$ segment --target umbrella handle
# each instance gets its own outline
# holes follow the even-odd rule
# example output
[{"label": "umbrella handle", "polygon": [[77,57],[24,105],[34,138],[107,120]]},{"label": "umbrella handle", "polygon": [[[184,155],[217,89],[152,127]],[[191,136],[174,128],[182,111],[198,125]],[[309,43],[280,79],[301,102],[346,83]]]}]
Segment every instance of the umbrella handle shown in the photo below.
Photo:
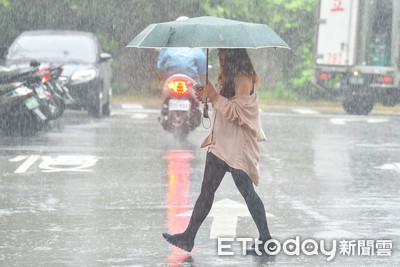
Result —
[{"label": "umbrella handle", "polygon": [[206,98],[206,102],[203,109],[203,117],[205,118],[209,118],[208,111],[208,107],[207,100]]},{"label": "umbrella handle", "polygon": [[[209,50],[210,49],[206,48],[206,79],[205,83],[207,86],[208,78],[208,54]],[[206,99],[203,110],[203,117],[205,118],[209,118],[208,111],[207,97]]]}]

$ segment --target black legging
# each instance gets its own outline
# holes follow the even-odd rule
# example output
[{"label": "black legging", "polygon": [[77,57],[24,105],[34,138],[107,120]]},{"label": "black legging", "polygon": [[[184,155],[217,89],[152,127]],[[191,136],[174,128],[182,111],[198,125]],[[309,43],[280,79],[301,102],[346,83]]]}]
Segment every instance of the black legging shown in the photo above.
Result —
[{"label": "black legging", "polygon": [[187,229],[184,233],[188,234],[190,239],[193,241],[199,228],[207,216],[212,206],[214,198],[214,195],[222,180],[226,172],[231,172],[234,181],[238,189],[244,198],[248,208],[260,234],[259,239],[265,241],[271,238],[268,228],[264,206],[259,196],[255,191],[251,180],[245,172],[241,170],[232,168],[226,163],[210,152],[208,152],[207,155],[204,176],[200,194],[195,204],[191,218]]}]

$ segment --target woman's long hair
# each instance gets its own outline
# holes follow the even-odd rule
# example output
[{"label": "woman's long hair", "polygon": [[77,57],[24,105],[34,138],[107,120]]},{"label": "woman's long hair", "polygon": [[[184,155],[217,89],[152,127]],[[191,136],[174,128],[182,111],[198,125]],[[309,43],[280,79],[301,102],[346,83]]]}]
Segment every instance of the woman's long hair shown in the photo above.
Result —
[{"label": "woman's long hair", "polygon": [[253,65],[249,56],[246,49],[224,49],[225,53],[225,63],[220,69],[218,76],[218,82],[221,88],[220,94],[228,99],[235,96],[235,78],[238,73],[244,73],[250,76],[254,84],[258,82],[258,77],[254,69]]}]

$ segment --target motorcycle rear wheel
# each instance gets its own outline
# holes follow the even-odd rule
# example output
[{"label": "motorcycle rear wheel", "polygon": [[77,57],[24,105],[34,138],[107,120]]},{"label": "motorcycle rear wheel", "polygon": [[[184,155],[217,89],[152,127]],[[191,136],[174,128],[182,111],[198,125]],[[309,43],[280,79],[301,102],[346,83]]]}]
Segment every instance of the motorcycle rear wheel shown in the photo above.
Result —
[{"label": "motorcycle rear wheel", "polygon": [[183,141],[187,138],[189,131],[187,128],[182,125],[178,127],[174,127],[172,132],[174,137],[174,140],[179,142]]},{"label": "motorcycle rear wheel", "polygon": [[25,114],[20,116],[12,118],[8,118],[2,122],[1,127],[1,129],[4,135],[9,136],[31,136],[35,135],[42,129],[47,125],[47,120],[45,123],[41,124],[38,123],[32,119],[29,115]]}]

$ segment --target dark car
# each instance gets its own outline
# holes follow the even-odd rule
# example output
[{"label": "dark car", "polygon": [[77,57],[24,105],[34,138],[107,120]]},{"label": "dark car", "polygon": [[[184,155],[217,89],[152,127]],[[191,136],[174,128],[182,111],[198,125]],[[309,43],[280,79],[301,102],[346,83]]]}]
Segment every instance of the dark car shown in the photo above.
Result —
[{"label": "dark car", "polygon": [[97,39],[93,34],[85,32],[61,31],[27,31],[18,36],[9,48],[5,58],[5,65],[8,67],[22,67],[29,64],[32,59],[44,63],[61,64],[63,68],[61,79],[70,91],[73,101],[67,104],[67,107],[74,109],[84,109],[88,110],[90,115],[97,116],[103,115],[108,116],[111,111],[112,89],[112,79],[111,58],[110,54],[103,53],[100,45]]}]

